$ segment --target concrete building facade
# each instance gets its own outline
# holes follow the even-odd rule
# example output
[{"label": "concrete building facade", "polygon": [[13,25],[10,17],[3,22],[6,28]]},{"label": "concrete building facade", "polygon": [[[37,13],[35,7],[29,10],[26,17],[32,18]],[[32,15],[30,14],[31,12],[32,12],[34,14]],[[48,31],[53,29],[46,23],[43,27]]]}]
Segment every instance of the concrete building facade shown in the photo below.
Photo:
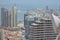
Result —
[{"label": "concrete building facade", "polygon": [[[30,26],[30,34],[29,34],[29,37],[30,39],[29,40],[55,40],[56,39],[56,36],[57,34],[54,32],[54,29],[52,24],[52,20],[49,20],[47,19],[47,20],[43,19],[41,21],[39,20],[39,21],[37,20],[37,21],[35,21],[31,24],[31,26]],[[37,22],[38,21],[38,22]],[[39,22],[40,21],[40,22]]]},{"label": "concrete building facade", "polygon": [[11,21],[10,27],[17,27],[17,10],[16,6],[13,6],[11,12],[10,11],[11,16],[9,17],[11,17],[10,21]]},{"label": "concrete building facade", "polygon": [[1,26],[2,26],[5,27],[3,26],[8,27],[8,10],[6,8],[2,7],[1,10]]},{"label": "concrete building facade", "polygon": [[1,26],[8,27],[17,27],[17,10],[16,6],[13,6],[11,10],[7,10],[6,8],[2,7],[1,10]]},{"label": "concrete building facade", "polygon": [[30,14],[34,14],[32,13],[29,14],[29,11],[27,15],[26,13],[24,16],[24,24],[26,31],[25,30],[26,34],[26,39],[29,40],[55,40],[57,35],[57,33],[55,33],[53,22],[54,21],[52,17],[52,15],[47,12],[43,10],[39,11],[41,10],[37,11],[34,12],[36,13],[34,17]]}]

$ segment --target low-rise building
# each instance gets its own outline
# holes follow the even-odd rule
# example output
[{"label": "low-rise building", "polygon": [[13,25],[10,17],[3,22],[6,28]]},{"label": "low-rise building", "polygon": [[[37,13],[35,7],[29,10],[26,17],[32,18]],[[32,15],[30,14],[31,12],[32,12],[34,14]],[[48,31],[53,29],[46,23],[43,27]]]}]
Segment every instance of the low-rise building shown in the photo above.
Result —
[{"label": "low-rise building", "polygon": [[0,28],[0,33],[1,37],[0,35],[1,40],[22,40],[22,31],[21,33],[20,28]]}]

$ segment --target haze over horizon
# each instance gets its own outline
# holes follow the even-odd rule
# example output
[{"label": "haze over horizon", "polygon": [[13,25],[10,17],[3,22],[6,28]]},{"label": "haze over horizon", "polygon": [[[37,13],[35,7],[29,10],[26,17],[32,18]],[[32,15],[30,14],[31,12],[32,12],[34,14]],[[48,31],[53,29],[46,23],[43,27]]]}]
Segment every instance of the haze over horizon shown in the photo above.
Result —
[{"label": "haze over horizon", "polygon": [[[60,4],[60,0],[0,0],[0,8],[3,6],[9,9],[12,9],[10,8],[14,5],[16,5],[17,9],[20,10],[31,10],[33,8],[40,8],[38,9],[42,8],[45,9],[47,5],[48,6],[50,10],[51,8],[57,10],[59,8]],[[18,16],[18,21],[19,21],[22,20],[20,21],[24,20],[24,16],[23,18],[24,15],[21,13],[19,13]]]},{"label": "haze over horizon", "polygon": [[13,5],[16,5],[18,9],[22,10],[34,8],[44,8],[45,10],[45,8],[48,4],[49,8],[55,9],[59,9],[58,8],[60,4],[60,0],[3,0],[1,1],[0,2],[0,7],[4,5],[5,7],[10,9]]}]

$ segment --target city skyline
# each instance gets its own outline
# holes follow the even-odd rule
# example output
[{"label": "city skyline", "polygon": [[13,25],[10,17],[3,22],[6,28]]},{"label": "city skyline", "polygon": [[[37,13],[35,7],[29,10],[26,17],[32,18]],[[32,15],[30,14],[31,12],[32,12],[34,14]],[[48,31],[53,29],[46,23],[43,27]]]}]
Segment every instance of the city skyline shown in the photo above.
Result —
[{"label": "city skyline", "polygon": [[0,40],[60,40],[60,0],[0,0]]},{"label": "city skyline", "polygon": [[[32,11],[32,13],[39,10],[42,10],[43,11],[43,10],[46,10],[47,11],[47,10],[53,11],[53,12],[56,12],[56,15],[55,16],[56,16],[56,18],[58,18],[57,20],[55,19],[55,21],[57,22],[58,25],[58,22],[56,21],[59,20],[58,16],[56,16],[56,15],[60,15],[59,13],[59,10],[57,11],[57,10],[49,9],[48,6],[46,6],[46,9],[38,9],[39,8],[31,9],[31,10],[24,10],[24,11],[20,10],[17,9],[17,24],[19,21],[24,21],[24,15],[27,11]],[[8,8],[5,7],[3,7],[6,8],[7,10],[9,10]],[[16,5],[14,5],[12,7],[15,6],[17,8]],[[0,10],[1,13],[1,10]],[[1,16],[1,14],[0,15]],[[0,19],[1,20],[1,18]],[[0,24],[2,24],[0,23]],[[2,7],[1,8],[2,8]],[[11,10],[11,9],[10,10]]]},{"label": "city skyline", "polygon": [[[14,5],[16,5],[16,6],[19,11],[30,10],[35,8],[42,9],[46,9],[46,7],[47,5],[49,9],[53,9],[58,10],[60,5],[60,0],[0,0],[0,8],[3,6],[7,8],[8,9],[12,9],[10,8]],[[23,21],[24,19],[23,15],[24,16],[25,15],[21,12],[19,13],[18,14],[18,21]],[[0,13],[1,13],[1,12],[0,11]]]}]

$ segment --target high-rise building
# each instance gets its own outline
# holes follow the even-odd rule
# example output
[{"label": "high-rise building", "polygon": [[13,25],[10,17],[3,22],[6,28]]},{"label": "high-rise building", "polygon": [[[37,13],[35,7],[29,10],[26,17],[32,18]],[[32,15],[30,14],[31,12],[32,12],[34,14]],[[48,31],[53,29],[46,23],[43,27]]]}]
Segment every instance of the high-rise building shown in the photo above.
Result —
[{"label": "high-rise building", "polygon": [[48,6],[46,6],[46,10],[49,10]]},{"label": "high-rise building", "polygon": [[6,27],[8,27],[8,10],[6,8],[2,7],[1,10],[1,26]]},{"label": "high-rise building", "polygon": [[[56,34],[53,27],[52,20],[46,19],[40,19],[42,20],[37,20],[32,23],[30,27],[30,32],[29,39],[32,40],[55,40],[56,38]],[[39,23],[39,21],[40,21],[40,22]]]},{"label": "high-rise building", "polygon": [[[29,27],[31,23],[34,21],[33,17],[32,17],[34,15],[30,14],[27,10],[26,14],[24,14],[24,27],[25,27],[25,37],[26,37],[26,39],[29,39],[28,35],[29,36],[30,30],[29,30],[30,28]],[[32,15],[32,16],[31,16]]]},{"label": "high-rise building", "polygon": [[58,10],[60,11],[60,5]]},{"label": "high-rise building", "polygon": [[17,27],[17,11],[16,6],[13,6],[11,10],[7,10],[6,8],[1,8],[1,26],[8,27]]},{"label": "high-rise building", "polygon": [[13,6],[10,14],[10,17],[11,21],[10,19],[11,22],[10,27],[17,27],[17,10],[16,6]]},{"label": "high-rise building", "polygon": [[[29,39],[29,40],[55,40],[57,35],[54,29],[54,25],[53,25],[53,18],[52,18],[52,15],[49,15],[48,13],[45,13],[44,11],[40,11],[40,13],[39,14],[37,13],[37,15],[34,17],[32,15],[28,13],[28,14],[26,14],[24,15],[24,25],[26,30],[25,32],[26,32],[26,39]],[[40,16],[39,16],[40,15]],[[39,16],[39,17],[38,16]]]}]

